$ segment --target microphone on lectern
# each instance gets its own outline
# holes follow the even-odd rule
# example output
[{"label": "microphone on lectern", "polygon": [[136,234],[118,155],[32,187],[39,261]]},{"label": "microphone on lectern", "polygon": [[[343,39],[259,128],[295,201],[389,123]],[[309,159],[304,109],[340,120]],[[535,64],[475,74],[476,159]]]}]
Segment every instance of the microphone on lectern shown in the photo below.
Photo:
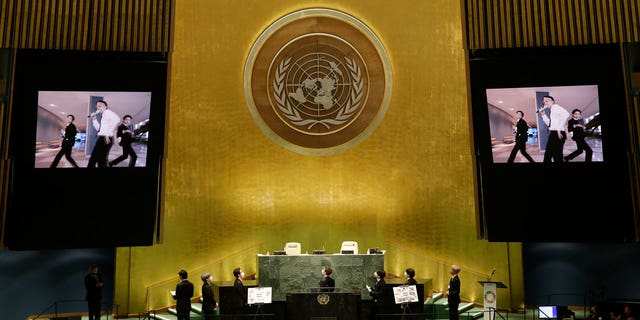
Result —
[{"label": "microphone on lectern", "polygon": [[493,268],[491,273],[488,278],[487,281],[491,281],[492,276],[495,274],[496,270],[496,268]]}]

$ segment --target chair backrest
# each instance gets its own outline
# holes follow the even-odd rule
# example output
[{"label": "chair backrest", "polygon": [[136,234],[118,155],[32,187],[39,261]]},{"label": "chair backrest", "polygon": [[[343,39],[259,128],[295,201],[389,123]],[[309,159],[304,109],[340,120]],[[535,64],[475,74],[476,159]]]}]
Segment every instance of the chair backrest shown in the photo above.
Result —
[{"label": "chair backrest", "polygon": [[285,244],[284,249],[287,255],[297,255],[301,254],[301,244],[297,242],[289,242]]},{"label": "chair backrest", "polygon": [[356,241],[343,241],[342,244],[341,248],[341,252],[346,251],[353,251],[353,254],[358,254],[358,242]]}]

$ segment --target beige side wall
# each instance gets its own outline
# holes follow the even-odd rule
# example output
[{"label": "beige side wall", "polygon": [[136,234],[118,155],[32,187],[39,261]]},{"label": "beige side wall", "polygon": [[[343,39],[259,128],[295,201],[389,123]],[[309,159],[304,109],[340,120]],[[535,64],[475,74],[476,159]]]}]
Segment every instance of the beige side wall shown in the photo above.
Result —
[{"label": "beige side wall", "polygon": [[[200,287],[199,273],[210,270],[216,280],[231,280],[233,267],[242,266],[249,275],[256,271],[255,253],[280,249],[288,241],[301,241],[304,251],[325,247],[328,252],[337,251],[342,240],[357,240],[361,248],[376,247],[387,249],[386,269],[389,273],[401,275],[407,266],[415,267],[418,278],[432,278],[435,290],[446,290],[448,265],[455,263],[462,267],[462,298],[482,302],[481,281],[494,266],[499,269],[495,279],[507,283],[514,291],[500,293],[498,308],[517,307],[523,302],[520,245],[478,241],[476,230],[476,209],[466,67],[460,2],[447,0],[411,1],[368,0],[338,1],[189,0],[175,2],[174,40],[170,71],[170,89],[163,197],[162,243],[149,247],[118,249],[115,301],[123,312],[136,313],[167,306],[172,303],[166,290],[175,286],[178,269],[190,270],[192,280]],[[268,25],[285,14],[308,7],[325,7],[343,11],[363,21],[378,35],[389,53],[393,71],[393,92],[386,116],[373,134],[354,148],[332,156],[306,156],[289,151],[270,140],[254,122],[245,102],[243,87],[243,67],[252,43]]]}]

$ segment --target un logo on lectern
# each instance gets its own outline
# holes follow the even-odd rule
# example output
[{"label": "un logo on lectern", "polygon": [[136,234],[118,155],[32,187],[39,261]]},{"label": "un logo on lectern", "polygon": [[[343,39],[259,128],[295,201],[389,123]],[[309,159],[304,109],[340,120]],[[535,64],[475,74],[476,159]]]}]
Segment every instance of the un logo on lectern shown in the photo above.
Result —
[{"label": "un logo on lectern", "polygon": [[372,133],[385,115],[391,92],[391,73],[387,55],[381,43],[372,31],[360,21],[341,12],[327,9],[308,9],[292,13],[278,20],[266,29],[254,44],[247,59],[244,74],[246,99],[253,118],[267,136],[289,150],[310,155],[325,155],[340,152],[356,145]]}]

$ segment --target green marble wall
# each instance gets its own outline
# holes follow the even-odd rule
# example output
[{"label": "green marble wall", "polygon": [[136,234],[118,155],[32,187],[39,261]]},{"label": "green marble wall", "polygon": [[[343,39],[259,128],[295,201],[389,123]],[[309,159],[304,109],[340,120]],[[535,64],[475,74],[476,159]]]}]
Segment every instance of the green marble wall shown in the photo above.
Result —
[{"label": "green marble wall", "polygon": [[373,254],[343,255],[339,254],[309,255],[304,254],[288,256],[257,255],[258,283],[265,287],[272,287],[272,295],[273,301],[286,301],[286,293],[303,292],[311,292],[318,287],[318,284],[322,277],[322,266],[329,266],[333,271],[332,276],[336,283],[336,292],[347,292],[360,293],[363,300],[371,300],[365,285],[374,285],[375,279],[372,273],[377,270],[384,270],[384,254]]}]

